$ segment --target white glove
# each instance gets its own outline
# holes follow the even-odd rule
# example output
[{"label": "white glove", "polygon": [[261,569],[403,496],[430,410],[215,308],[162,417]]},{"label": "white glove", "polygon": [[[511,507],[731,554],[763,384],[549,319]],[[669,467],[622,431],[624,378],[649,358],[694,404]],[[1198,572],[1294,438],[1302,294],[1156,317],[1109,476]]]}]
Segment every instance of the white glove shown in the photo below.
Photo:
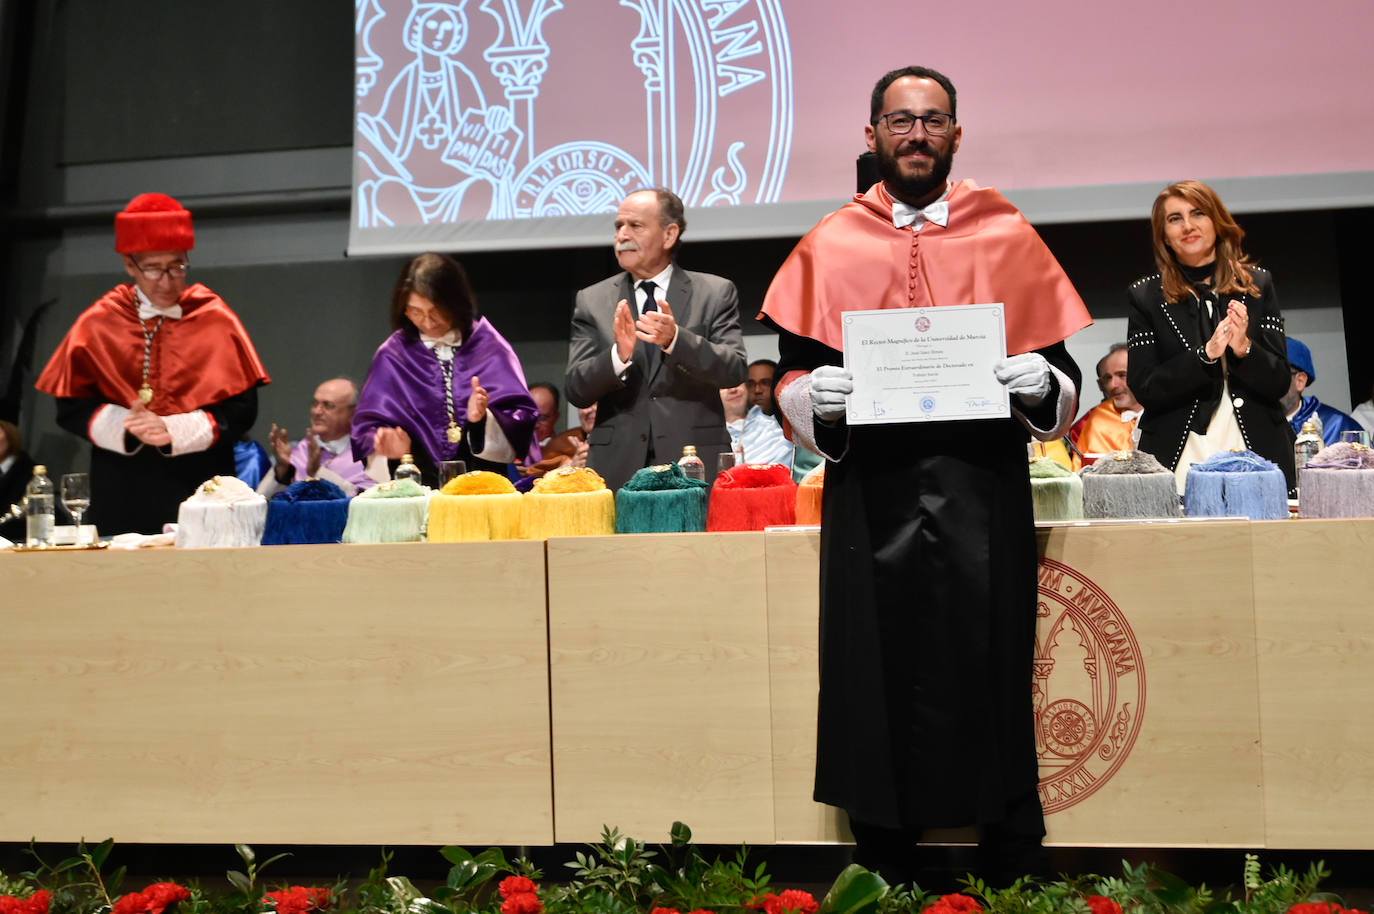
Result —
[{"label": "white glove", "polygon": [[1051,392],[1051,369],[1046,359],[1038,353],[1031,352],[1008,357],[994,364],[994,373],[997,380],[1006,387],[1009,393],[1019,396],[1024,405],[1032,407],[1042,404]]},{"label": "white glove", "polygon": [[811,372],[810,391],[813,411],[818,418],[829,421],[834,421],[844,416],[846,411],[845,397],[853,391],[852,375],[846,368],[835,366],[821,366]]}]

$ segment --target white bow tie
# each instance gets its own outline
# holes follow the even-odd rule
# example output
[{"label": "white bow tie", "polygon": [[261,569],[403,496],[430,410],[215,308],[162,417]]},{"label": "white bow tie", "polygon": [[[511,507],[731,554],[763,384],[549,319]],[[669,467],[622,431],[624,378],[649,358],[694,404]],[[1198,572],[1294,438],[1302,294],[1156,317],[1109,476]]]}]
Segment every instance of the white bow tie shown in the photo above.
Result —
[{"label": "white bow tie", "polygon": [[182,307],[178,304],[174,304],[167,308],[160,308],[145,300],[140,297],[138,311],[139,320],[148,320],[160,317],[175,320],[180,319],[182,315]]},{"label": "white bow tie", "polygon": [[913,207],[901,201],[893,200],[893,218],[894,226],[899,228],[914,224],[917,220],[933,222],[943,227],[947,226],[949,210],[948,201],[944,200],[935,202],[923,208]]},{"label": "white bow tie", "polygon": [[431,337],[421,333],[420,338],[423,344],[436,354],[438,358],[444,361],[450,361],[453,357],[453,351],[461,342],[456,330],[450,330],[440,337]]}]

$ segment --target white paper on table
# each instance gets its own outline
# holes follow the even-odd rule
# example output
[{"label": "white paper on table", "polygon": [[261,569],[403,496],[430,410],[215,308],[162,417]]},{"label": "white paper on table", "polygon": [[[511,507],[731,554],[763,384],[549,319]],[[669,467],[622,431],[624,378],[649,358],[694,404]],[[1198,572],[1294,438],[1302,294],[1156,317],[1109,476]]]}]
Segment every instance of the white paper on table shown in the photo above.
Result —
[{"label": "white paper on table", "polygon": [[1010,417],[1009,394],[993,373],[993,366],[1006,356],[1004,306],[1000,303],[920,308],[901,308],[844,312],[842,319],[844,362],[853,377],[854,391],[847,399],[847,422],[852,425]]}]

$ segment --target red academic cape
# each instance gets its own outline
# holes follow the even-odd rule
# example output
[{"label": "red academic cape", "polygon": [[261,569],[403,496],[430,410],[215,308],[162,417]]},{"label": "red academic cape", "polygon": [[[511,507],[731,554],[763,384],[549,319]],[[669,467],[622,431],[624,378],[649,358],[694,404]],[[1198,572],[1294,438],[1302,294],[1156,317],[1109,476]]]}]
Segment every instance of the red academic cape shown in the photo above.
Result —
[{"label": "red academic cape", "polygon": [[[185,413],[221,401],[270,380],[241,322],[224,301],[205,286],[196,282],[185,289],[178,302],[184,311],[180,320],[163,320],[152,342],[148,381],[154,393],[148,409],[161,416]],[[135,400],[143,378],[144,336],[137,314],[138,303],[133,283],[124,283],[108,292],[78,316],[35,384],[36,389],[61,398],[97,399],[127,407]],[[151,330],[155,319],[145,322]]]},{"label": "red academic cape", "polygon": [[841,311],[1003,302],[1009,355],[1032,351],[1061,341],[1092,322],[1085,306],[1053,255],[1020,212],[995,189],[979,187],[968,178],[954,186],[949,195],[948,228],[930,221],[918,232],[892,225],[892,199],[880,182],[825,218],[800,241],[774,278],[760,311],[780,327],[842,352]]}]

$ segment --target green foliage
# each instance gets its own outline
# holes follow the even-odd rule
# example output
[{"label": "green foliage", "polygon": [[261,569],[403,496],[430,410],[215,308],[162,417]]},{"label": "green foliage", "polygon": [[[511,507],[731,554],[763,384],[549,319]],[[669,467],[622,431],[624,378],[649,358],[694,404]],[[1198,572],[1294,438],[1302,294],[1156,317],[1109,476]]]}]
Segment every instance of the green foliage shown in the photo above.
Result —
[{"label": "green foliage", "polygon": [[856,864],[852,864],[841,872],[820,904],[817,914],[879,914],[880,900],[890,887],[881,877]]},{"label": "green foliage", "polygon": [[22,874],[20,878],[34,889],[43,888],[52,894],[49,909],[52,914],[84,914],[112,905],[112,897],[117,897],[125,875],[125,867],[118,867],[107,875],[102,871],[114,844],[114,840],[109,838],[92,848],[82,840],[78,842],[76,854],[55,863],[49,863],[38,851],[36,841],[31,841],[25,852],[34,860],[35,868]]},{"label": "green foliage", "polygon": [[[721,914],[747,914],[751,903],[772,890],[764,864],[750,865],[747,846],[728,857],[708,861],[693,843],[690,828],[675,821],[668,844],[652,848],[607,826],[599,842],[573,854],[568,882],[541,884],[538,893],[544,914],[644,914],[658,906],[684,912],[703,908]],[[1279,865],[1265,877],[1258,856],[1246,854],[1239,896],[1189,884],[1151,865],[1123,863],[1120,877],[1085,875],[1044,882],[1025,879],[999,890],[970,875],[963,881],[962,893],[977,901],[984,914],[1093,914],[1087,898],[1101,895],[1117,903],[1125,914],[1285,914],[1297,902],[1341,900],[1319,892],[1320,883],[1331,875],[1320,860],[1301,873]],[[329,914],[499,914],[502,904],[497,884],[507,875],[521,875],[539,883],[543,874],[527,859],[507,860],[499,847],[474,852],[452,845],[439,851],[451,866],[443,883],[427,893],[408,878],[389,873],[393,855],[383,849],[381,861],[355,889],[340,880],[332,888],[336,902]],[[108,867],[115,843],[108,839],[92,847],[80,841],[74,855],[52,863],[42,858],[32,841],[27,851],[34,861],[34,869],[18,874],[0,873],[0,895],[26,896],[40,888],[51,892],[50,914],[107,914],[120,893],[125,869]],[[915,886],[890,886],[876,874],[854,864],[842,871],[820,903],[819,914],[920,914],[937,899]],[[210,893],[194,882],[184,883],[191,897],[166,914],[263,914],[263,871],[286,854],[259,862],[251,846],[234,846],[243,868],[226,872],[229,891]]]},{"label": "green foliage", "polygon": [[259,884],[259,878],[264,870],[273,863],[288,856],[286,853],[275,855],[259,864],[256,859],[256,855],[252,847],[244,844],[235,844],[235,849],[244,865],[243,871],[226,870],[226,878],[248,903],[255,906],[262,894]]},{"label": "green foliage", "polygon": [[15,897],[26,897],[38,888],[24,873],[13,877],[0,872],[0,894]]}]

